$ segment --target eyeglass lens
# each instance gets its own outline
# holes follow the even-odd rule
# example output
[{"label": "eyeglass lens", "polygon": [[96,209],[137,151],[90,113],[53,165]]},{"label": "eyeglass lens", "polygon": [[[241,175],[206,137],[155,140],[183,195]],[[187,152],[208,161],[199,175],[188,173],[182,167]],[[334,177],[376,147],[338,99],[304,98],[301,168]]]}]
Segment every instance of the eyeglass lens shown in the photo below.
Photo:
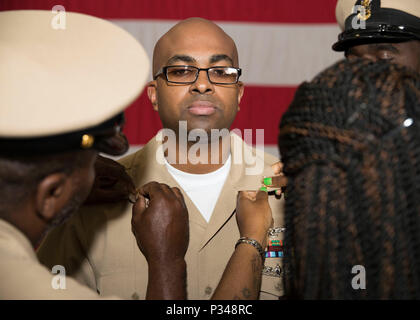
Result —
[{"label": "eyeglass lens", "polygon": [[[193,67],[183,66],[172,66],[167,68],[167,75],[168,81],[185,83],[186,82],[193,82],[196,80],[198,69]],[[233,83],[237,83],[238,73],[237,69],[230,67],[216,67],[208,69],[208,75],[211,82],[222,83],[227,83],[225,84]]]}]

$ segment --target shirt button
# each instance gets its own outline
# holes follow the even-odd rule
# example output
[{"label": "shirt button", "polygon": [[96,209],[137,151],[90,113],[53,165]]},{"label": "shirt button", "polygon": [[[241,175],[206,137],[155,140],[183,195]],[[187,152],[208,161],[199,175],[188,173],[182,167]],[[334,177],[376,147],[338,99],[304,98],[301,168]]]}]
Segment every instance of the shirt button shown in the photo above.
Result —
[{"label": "shirt button", "polygon": [[208,285],[205,289],[205,293],[206,295],[210,295],[212,293],[213,289],[209,286]]},{"label": "shirt button", "polygon": [[134,292],[131,297],[133,300],[139,300],[139,294],[138,296],[137,292]]}]

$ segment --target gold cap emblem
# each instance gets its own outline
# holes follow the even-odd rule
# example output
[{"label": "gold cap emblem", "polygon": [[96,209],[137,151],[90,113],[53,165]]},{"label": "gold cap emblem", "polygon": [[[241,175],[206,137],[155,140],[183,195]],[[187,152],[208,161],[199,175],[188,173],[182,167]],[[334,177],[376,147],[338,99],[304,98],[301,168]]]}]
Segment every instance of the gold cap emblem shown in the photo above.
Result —
[{"label": "gold cap emblem", "polygon": [[81,147],[84,149],[87,149],[92,147],[94,143],[94,138],[93,136],[88,134],[84,134],[82,137],[81,143]]},{"label": "gold cap emblem", "polygon": [[368,20],[371,16],[371,4],[372,0],[362,0],[361,3],[362,8],[363,6],[363,11],[359,12],[358,17],[361,20]]}]

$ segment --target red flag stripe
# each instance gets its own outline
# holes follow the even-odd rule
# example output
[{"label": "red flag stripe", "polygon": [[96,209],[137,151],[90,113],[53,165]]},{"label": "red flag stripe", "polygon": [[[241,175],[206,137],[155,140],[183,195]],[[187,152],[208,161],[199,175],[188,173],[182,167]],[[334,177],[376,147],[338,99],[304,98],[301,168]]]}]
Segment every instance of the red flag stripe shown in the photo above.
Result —
[{"label": "red flag stripe", "polygon": [[197,16],[216,21],[237,21],[267,23],[335,23],[335,7],[337,0],[325,0],[321,1],[307,0],[290,0],[286,1],[274,0],[177,0],[170,1],[164,0],[100,0],[0,0],[0,10],[27,9],[40,9],[49,10],[56,5],[63,5],[67,11],[79,12],[109,19],[163,19],[178,20]]}]

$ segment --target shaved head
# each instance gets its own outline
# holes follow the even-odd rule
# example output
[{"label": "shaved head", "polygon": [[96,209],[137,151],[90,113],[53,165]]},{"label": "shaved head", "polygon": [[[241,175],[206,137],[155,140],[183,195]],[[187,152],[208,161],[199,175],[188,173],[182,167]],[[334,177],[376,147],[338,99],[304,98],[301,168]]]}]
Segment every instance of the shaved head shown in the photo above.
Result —
[{"label": "shaved head", "polygon": [[[153,76],[163,66],[169,62],[177,59],[179,55],[183,55],[183,58],[191,56],[190,52],[194,52],[194,48],[201,46],[205,41],[207,45],[212,45],[216,50],[220,47],[220,54],[227,55],[233,66],[238,67],[239,65],[237,48],[232,38],[224,32],[224,30],[214,23],[208,20],[201,18],[189,18],[178,23],[173,27],[159,39],[155,46],[153,54]],[[180,52],[181,48],[189,48],[187,52]]]},{"label": "shaved head", "polygon": [[189,18],[178,23],[159,39],[154,49],[153,58],[153,80],[149,84],[147,92],[154,109],[158,112],[164,128],[168,128],[177,132],[181,121],[187,121],[187,130],[200,129],[204,130],[209,134],[212,129],[220,129],[229,128],[233,121],[239,108],[239,103],[244,91],[242,82],[230,84],[219,84],[210,82],[208,72],[198,71],[196,80],[192,83],[174,83],[166,80],[166,73],[162,72],[162,67],[169,66],[190,66],[200,69],[206,69],[214,67],[230,67],[239,68],[238,53],[237,48],[232,38],[213,22],[200,18]]}]

